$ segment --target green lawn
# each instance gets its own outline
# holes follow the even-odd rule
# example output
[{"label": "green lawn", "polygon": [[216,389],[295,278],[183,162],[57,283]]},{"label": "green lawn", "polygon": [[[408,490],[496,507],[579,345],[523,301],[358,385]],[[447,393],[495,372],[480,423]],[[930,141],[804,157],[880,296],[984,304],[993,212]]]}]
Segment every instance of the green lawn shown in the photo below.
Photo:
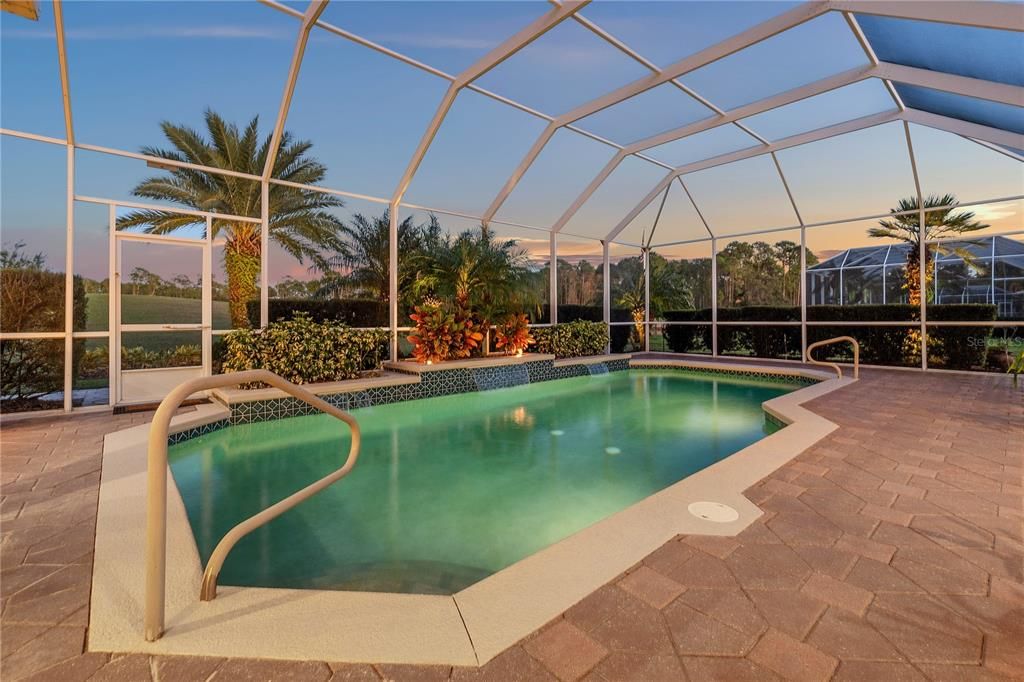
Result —
[{"label": "green lawn", "polygon": [[[161,296],[123,295],[121,300],[122,310],[122,323],[129,324],[201,323],[201,302],[196,299],[185,299]],[[200,332],[148,332],[126,333],[124,339],[125,346],[141,346],[149,350],[168,350],[180,345],[201,343]],[[87,294],[87,331],[106,331],[108,327],[108,294],[104,293]],[[213,301],[213,329],[231,329],[231,324],[227,301]],[[94,345],[98,342],[90,341]]]}]

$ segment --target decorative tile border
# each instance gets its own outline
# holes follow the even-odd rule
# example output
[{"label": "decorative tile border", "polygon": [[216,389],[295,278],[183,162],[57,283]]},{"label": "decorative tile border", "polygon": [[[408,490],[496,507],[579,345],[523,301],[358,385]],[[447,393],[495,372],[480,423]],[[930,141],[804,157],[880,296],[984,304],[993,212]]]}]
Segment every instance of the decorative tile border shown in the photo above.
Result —
[{"label": "decorative tile border", "polygon": [[661,363],[656,360],[633,361],[633,366],[639,368],[650,368],[677,371],[688,374],[709,377],[725,375],[737,378],[767,380],[794,384],[800,386],[810,386],[820,382],[820,379],[800,375],[742,369],[730,369],[711,367],[684,366],[667,362]]},{"label": "decorative tile border", "polygon": [[231,425],[230,419],[221,419],[209,423],[194,427],[175,433],[169,435],[167,444],[172,445],[225,428]]},{"label": "decorative tile border", "polygon": [[[397,366],[389,370],[419,376],[419,383],[371,387],[363,390],[328,394],[320,396],[334,406],[347,410],[478,391],[478,378],[496,388],[515,384],[502,375],[497,367],[458,367],[419,373]],[[169,444],[175,444],[230,425],[254,423],[285,418],[315,414],[317,410],[299,399],[290,397],[234,403],[230,405],[231,415],[228,419],[173,434],[169,439]],[[609,372],[626,371],[632,366],[629,357],[577,364],[562,360],[556,365],[552,359],[528,361],[514,367],[524,368],[530,384],[590,375],[597,368],[603,366]],[[779,381],[800,386],[807,386],[817,383],[818,379],[792,374],[784,374],[752,370],[709,367],[693,367],[647,360],[632,362],[635,367],[666,369],[706,377],[726,375],[738,378]]]}]

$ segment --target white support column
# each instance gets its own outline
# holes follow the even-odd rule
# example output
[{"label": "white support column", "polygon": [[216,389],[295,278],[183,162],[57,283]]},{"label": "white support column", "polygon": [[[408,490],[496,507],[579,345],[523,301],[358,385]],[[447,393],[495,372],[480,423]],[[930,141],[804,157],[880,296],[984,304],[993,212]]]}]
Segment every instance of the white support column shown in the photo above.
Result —
[{"label": "white support column", "polygon": [[553,325],[558,323],[558,284],[557,265],[558,261],[557,256],[557,235],[554,231],[549,234],[550,244],[549,290],[549,323]]},{"label": "white support column", "polygon": [[260,258],[261,262],[260,283],[260,327],[265,328],[269,323],[269,223],[270,219],[269,192],[269,183],[266,179],[261,184],[261,241]]},{"label": "white support column", "polygon": [[398,219],[399,205],[396,201],[389,205],[389,256],[388,260],[389,276],[389,292],[388,296],[390,339],[390,358],[393,362],[398,360],[398,321],[399,299],[398,260],[399,256],[398,243]]},{"label": "white support column", "polygon": [[212,375],[212,349],[213,345],[212,326],[212,247],[213,240],[212,231],[212,217],[206,216],[206,239],[202,251],[202,319],[201,344],[203,375],[208,376]]},{"label": "white support column", "polygon": [[904,130],[908,153],[911,164],[919,206],[919,284],[920,298],[919,307],[921,346],[921,370],[927,370],[928,366],[927,305],[926,303],[927,289],[926,283],[927,275],[926,259],[927,253],[927,244],[926,213],[924,209],[924,200],[910,131],[908,122],[904,120]]},{"label": "white support column", "polygon": [[806,285],[807,277],[806,240],[806,227],[801,224],[800,231],[800,275],[799,290],[801,321],[801,360],[807,362],[807,356],[806,349],[808,344],[807,307],[807,289]]},{"label": "white support column", "polygon": [[603,275],[603,285],[602,289],[603,297],[603,317],[609,333],[609,342],[606,346],[605,352],[609,353],[611,349],[610,345],[611,329],[611,290],[609,241],[602,241]]},{"label": "white support column", "polygon": [[645,352],[650,352],[650,346],[651,320],[650,309],[650,246],[643,248],[644,289],[644,320],[645,324],[644,343],[644,348]]},{"label": "white support column", "polygon": [[108,207],[108,405],[115,406],[119,394],[120,378],[120,322],[118,310],[120,294],[118,252],[116,234],[116,207],[111,203]]},{"label": "white support column", "polygon": [[64,369],[63,387],[64,391],[63,410],[68,413],[73,409],[72,394],[74,381],[73,364],[73,355],[74,307],[75,303],[74,292],[74,170],[75,155],[74,148],[70,143],[66,148],[66,225],[65,262]]},{"label": "white support column", "polygon": [[711,302],[712,324],[712,357],[718,357],[718,298],[717,245],[717,239],[712,236],[711,243]]},{"label": "white support column", "polygon": [[774,151],[771,156],[800,226],[800,243],[799,274],[800,278],[798,286],[801,321],[801,359],[806,362],[807,332],[807,312],[805,280],[806,276],[806,231],[805,224],[780,163]]}]

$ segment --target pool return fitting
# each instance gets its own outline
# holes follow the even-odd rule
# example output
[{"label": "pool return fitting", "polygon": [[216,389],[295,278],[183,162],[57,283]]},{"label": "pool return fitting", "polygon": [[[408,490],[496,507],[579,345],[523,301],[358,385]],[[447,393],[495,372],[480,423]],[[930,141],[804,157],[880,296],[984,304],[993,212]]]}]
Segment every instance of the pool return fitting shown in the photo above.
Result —
[{"label": "pool return fitting", "polygon": [[301,503],[347,475],[356,463],[360,448],[360,428],[353,415],[330,404],[310,391],[292,383],[267,370],[257,369],[193,379],[180,384],[163,399],[154,416],[149,434],[147,464],[147,512],[145,609],[144,626],[146,640],[152,642],[160,638],[164,632],[165,603],[168,442],[170,422],[182,403],[195,392],[252,383],[266,383],[346,423],[351,430],[351,442],[347,458],[341,468],[296,492],[236,525],[223,537],[214,549],[204,571],[200,596],[200,601],[210,601],[216,597],[218,575],[228,554],[237,542],[248,534]]}]

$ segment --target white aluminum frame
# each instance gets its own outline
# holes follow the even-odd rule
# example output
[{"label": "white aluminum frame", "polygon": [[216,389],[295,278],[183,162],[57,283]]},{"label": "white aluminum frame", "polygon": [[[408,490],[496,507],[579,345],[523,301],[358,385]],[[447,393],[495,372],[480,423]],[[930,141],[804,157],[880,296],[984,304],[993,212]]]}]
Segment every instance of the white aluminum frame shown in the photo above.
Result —
[{"label": "white aluminum frame", "polygon": [[[320,19],[329,0],[312,0],[303,12],[272,0],[259,0],[265,5],[299,20],[294,50],[272,135],[271,152],[260,176],[150,157],[140,153],[89,144],[75,136],[62,1],[52,0],[65,134],[64,139],[0,128],[0,134],[67,147],[65,318],[62,332],[0,333],[2,339],[52,338],[65,340],[64,410],[71,410],[73,338],[110,338],[112,364],[114,360],[113,326],[106,332],[77,332],[73,330],[74,232],[74,201],[111,202],[76,195],[74,183],[76,149],[247,179],[261,183],[261,218],[215,216],[261,223],[261,324],[266,325],[269,291],[269,191],[271,185],[298,186],[271,176],[310,33],[314,27],[449,81],[450,87],[391,198],[364,195],[326,187],[298,187],[388,205],[392,215],[390,328],[394,342],[400,329],[397,317],[397,215],[401,207],[425,210],[520,228],[549,232],[551,324],[558,321],[557,234],[627,156],[634,156],[669,171],[653,192],[602,240],[604,253],[626,225],[662,190],[666,191],[677,177],[708,232],[714,254],[720,239],[799,228],[804,242],[805,229],[863,219],[854,218],[804,225],[775,153],[779,149],[823,139],[894,120],[902,121],[907,131],[908,152],[917,175],[908,122],[956,134],[1020,162],[1024,158],[1006,147],[1024,148],[1024,136],[905,107],[892,82],[905,83],[1019,107],[1024,100],[1024,88],[879,61],[856,20],[856,13],[1024,32],[1024,15],[1010,2],[954,2],[932,3],[880,0],[820,0],[808,2],[661,69],[579,12],[589,1],[557,2],[538,18],[456,77]],[[546,121],[548,125],[481,216],[409,204],[401,201],[449,108],[461,89],[468,89]],[[678,77],[831,11],[842,13],[870,64],[731,110],[724,110],[680,82]],[[558,116],[551,116],[474,84],[475,80],[561,22],[570,18],[652,73]],[[761,154],[772,154],[798,221],[797,226],[718,236],[701,211],[683,181],[685,174]],[[495,218],[497,212],[553,136],[562,127],[616,149],[614,156],[552,226],[546,227],[520,224]],[[820,94],[867,78],[880,78],[892,97],[897,109],[771,142],[742,123],[742,119]],[[715,116],[623,146],[574,125],[578,120],[667,82],[710,109]],[[757,141],[750,148],[674,168],[642,153],[653,147],[721,125],[737,125]],[[801,263],[802,330],[815,323],[806,321],[806,262]],[[640,247],[646,255],[662,213],[660,209],[650,236]],[[713,307],[717,313],[717,277],[713,277]],[[996,203],[1021,197],[982,200],[971,204]],[[928,323],[922,313],[921,327],[956,323]],[[662,246],[708,240],[688,240],[657,245]],[[115,205],[136,206],[134,202],[117,201]],[[927,352],[922,353],[922,367],[927,367]],[[112,268],[116,254],[112,235]],[[207,329],[208,336],[224,331]]]}]

